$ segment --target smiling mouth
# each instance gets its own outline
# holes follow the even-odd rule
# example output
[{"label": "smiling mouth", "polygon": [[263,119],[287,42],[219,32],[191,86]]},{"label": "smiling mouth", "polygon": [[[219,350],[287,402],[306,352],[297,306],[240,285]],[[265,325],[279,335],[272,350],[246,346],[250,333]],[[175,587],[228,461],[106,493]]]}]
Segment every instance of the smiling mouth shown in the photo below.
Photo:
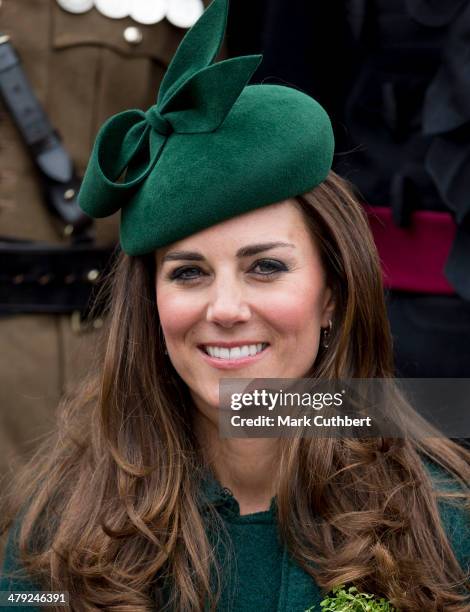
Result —
[{"label": "smiling mouth", "polygon": [[224,347],[212,345],[201,345],[199,348],[210,357],[222,360],[230,360],[245,359],[257,355],[266,349],[270,345],[267,343],[258,343],[256,344],[250,344],[233,347]]}]

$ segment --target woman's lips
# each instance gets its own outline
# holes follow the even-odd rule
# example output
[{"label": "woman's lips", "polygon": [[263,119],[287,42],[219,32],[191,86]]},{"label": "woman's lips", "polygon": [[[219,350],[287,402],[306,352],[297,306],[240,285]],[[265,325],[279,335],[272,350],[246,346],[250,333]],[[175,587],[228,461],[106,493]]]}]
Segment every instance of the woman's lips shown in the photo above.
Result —
[{"label": "woman's lips", "polygon": [[247,356],[234,359],[228,359],[216,357],[212,357],[207,353],[204,350],[201,346],[198,349],[201,355],[206,362],[213,367],[220,369],[235,369],[256,363],[265,356],[265,354],[270,350],[270,346],[268,343],[261,351],[254,355]]}]

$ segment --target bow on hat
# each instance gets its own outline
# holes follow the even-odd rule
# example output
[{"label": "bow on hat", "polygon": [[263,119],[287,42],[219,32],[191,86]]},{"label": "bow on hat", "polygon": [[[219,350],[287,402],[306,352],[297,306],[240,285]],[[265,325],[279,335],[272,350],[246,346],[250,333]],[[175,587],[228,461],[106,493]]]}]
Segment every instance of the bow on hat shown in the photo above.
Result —
[{"label": "bow on hat", "polygon": [[262,55],[252,55],[235,58],[212,64],[221,46],[227,21],[227,0],[214,0],[198,21],[185,35],[162,81],[156,104],[145,112],[141,110],[128,110],[113,116],[105,122],[98,134],[79,194],[79,202],[82,209],[92,217],[104,217],[112,214],[123,207],[156,165],[170,134],[192,134],[213,132],[221,125],[262,59]]}]

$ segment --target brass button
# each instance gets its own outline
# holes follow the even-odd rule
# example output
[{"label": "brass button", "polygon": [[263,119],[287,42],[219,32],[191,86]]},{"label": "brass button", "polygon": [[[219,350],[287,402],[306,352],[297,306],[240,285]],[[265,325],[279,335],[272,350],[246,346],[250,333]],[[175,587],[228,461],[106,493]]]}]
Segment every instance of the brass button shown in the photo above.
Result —
[{"label": "brass button", "polygon": [[39,284],[44,286],[50,283],[52,279],[52,275],[50,274],[45,274],[38,278],[38,280]]},{"label": "brass button", "polygon": [[68,201],[72,200],[75,196],[75,190],[71,188],[68,188],[64,193],[64,198],[67,202]]},{"label": "brass button", "polygon": [[91,269],[93,270],[88,271],[87,276],[88,281],[93,283],[97,281],[99,277],[99,271],[95,269]]},{"label": "brass button", "polygon": [[128,26],[124,31],[124,38],[129,44],[133,45],[137,45],[141,43],[143,39],[142,31],[137,27],[133,26]]}]

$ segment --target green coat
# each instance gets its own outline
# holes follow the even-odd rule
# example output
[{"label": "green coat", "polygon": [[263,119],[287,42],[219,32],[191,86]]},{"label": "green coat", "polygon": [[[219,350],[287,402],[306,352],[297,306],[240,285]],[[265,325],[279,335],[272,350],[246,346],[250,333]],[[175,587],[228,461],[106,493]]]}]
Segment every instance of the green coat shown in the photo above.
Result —
[{"label": "green coat", "polygon": [[[320,610],[319,604],[324,596],[313,580],[291,559],[287,551],[280,545],[276,522],[275,499],[273,499],[269,510],[248,515],[240,516],[238,502],[214,480],[209,480],[205,491],[208,502],[215,505],[223,520],[233,544],[234,558],[230,570],[224,573],[225,579],[219,610],[226,612],[301,612],[314,605]],[[470,570],[470,516],[462,510],[440,500],[439,505],[444,526],[459,561],[464,569]],[[15,557],[12,534],[10,534],[0,586],[0,590],[21,591],[35,590],[33,584],[27,580],[10,583],[5,576],[7,572],[19,567]],[[442,470],[434,464],[426,463],[433,480],[442,475]],[[229,566],[219,554],[224,569]],[[11,610],[0,606],[0,610]]]}]

